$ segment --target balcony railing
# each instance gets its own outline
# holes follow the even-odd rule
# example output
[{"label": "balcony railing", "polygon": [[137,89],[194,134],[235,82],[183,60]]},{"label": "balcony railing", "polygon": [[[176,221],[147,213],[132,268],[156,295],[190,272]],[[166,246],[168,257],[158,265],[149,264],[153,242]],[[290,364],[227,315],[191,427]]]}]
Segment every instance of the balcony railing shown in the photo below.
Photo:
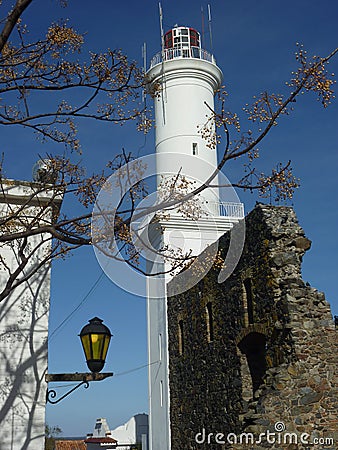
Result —
[{"label": "balcony railing", "polygon": [[[191,47],[189,48],[167,49],[164,50],[163,55],[163,61],[168,61],[173,59],[182,58],[190,58],[199,59],[210,62],[216,65],[216,61],[214,56],[205,50],[201,49],[198,47]],[[158,52],[152,59],[150,64],[150,68],[162,62],[162,52]]]}]

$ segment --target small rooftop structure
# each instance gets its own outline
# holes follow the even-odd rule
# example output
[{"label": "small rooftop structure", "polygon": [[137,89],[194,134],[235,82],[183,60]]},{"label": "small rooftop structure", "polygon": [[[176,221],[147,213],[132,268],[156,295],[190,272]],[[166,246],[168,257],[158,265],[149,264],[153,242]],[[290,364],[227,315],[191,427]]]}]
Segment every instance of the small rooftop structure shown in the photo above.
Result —
[{"label": "small rooftop structure", "polygon": [[87,450],[91,450],[98,449],[103,447],[108,450],[109,449],[113,449],[117,448],[118,441],[117,441],[107,434],[105,437],[94,437],[90,436],[84,441],[87,446],[86,447]]}]

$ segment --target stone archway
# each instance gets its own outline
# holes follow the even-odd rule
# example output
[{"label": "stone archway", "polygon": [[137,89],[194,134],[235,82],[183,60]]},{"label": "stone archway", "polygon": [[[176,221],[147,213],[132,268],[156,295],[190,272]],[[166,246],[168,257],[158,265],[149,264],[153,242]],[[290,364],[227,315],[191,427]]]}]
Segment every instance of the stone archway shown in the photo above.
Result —
[{"label": "stone archway", "polygon": [[266,372],[267,367],[266,358],[266,337],[263,333],[252,331],[243,337],[238,344],[238,346],[242,354],[246,355],[247,362],[251,377],[253,394],[263,382],[263,378]]}]

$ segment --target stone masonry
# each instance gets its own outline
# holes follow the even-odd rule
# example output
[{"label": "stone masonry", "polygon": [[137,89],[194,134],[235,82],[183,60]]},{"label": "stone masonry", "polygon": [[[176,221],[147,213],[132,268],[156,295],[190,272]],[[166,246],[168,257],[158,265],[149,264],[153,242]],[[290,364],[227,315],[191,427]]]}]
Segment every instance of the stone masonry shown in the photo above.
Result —
[{"label": "stone masonry", "polygon": [[[323,294],[303,281],[301,275],[302,256],[312,245],[299,224],[292,208],[258,204],[246,218],[246,241],[240,261],[232,275],[222,285],[217,282],[219,263],[195,287],[184,293],[168,299],[170,396],[170,410],[172,450],[213,449],[231,448],[238,449],[338,449],[337,332],[334,327],[330,307]],[[227,233],[219,240],[220,260],[225,257],[231,236]],[[201,265],[207,254],[203,253],[200,257]],[[175,279],[169,285],[169,292],[174,283]]]}]

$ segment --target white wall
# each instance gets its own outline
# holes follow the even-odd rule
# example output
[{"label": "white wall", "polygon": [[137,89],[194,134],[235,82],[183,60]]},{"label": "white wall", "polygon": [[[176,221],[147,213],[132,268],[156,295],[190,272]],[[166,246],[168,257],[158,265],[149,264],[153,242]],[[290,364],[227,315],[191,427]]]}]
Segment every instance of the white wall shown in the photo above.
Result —
[{"label": "white wall", "polygon": [[118,441],[118,450],[129,450],[130,446],[128,445],[123,448],[123,444],[133,444],[142,442],[142,434],[148,435],[148,414],[137,414],[131,418],[128,422],[112,430],[111,431],[111,437]]},{"label": "white wall", "polygon": [[[0,304],[0,450],[42,450],[44,446],[45,422],[45,396],[47,385],[44,379],[45,372],[47,368],[47,353],[48,321],[50,290],[50,266],[46,263],[27,281],[22,284],[9,294]],[[11,181],[5,186],[5,191],[0,194],[0,213],[2,218],[12,210],[16,210],[29,200],[36,186],[29,183]],[[18,267],[18,240],[12,243],[0,245],[0,292],[4,290],[10,274]],[[30,258],[25,270],[26,275],[48,252],[51,246],[49,242],[43,244],[34,256]],[[39,210],[38,204],[30,202],[30,206],[25,207],[20,214],[24,221],[26,215],[34,216]],[[40,236],[30,237],[25,251],[26,255],[42,241]],[[41,204],[48,203],[52,193],[45,192],[39,195]],[[48,221],[51,215],[51,208],[47,208],[43,220]],[[12,223],[12,232],[20,230],[21,225],[17,223]]]},{"label": "white wall", "polygon": [[[212,114],[214,107],[214,93],[220,86],[222,78],[222,71],[213,63],[203,60],[188,58],[177,58],[155,66],[148,71],[147,76],[155,83],[161,83],[161,89],[155,100],[155,109],[156,153],[162,157],[157,159],[157,171],[158,177],[166,173],[177,174],[177,164],[179,164],[180,173],[197,182],[196,186],[204,182],[213,172],[217,166],[217,154],[216,147],[210,148],[207,139],[203,138],[202,129]],[[217,196],[217,189],[206,189],[202,195],[207,201],[214,201]],[[209,122],[211,134],[215,129],[213,122]],[[197,144],[196,155],[193,154],[193,144]],[[217,184],[217,178],[213,181]]]}]

